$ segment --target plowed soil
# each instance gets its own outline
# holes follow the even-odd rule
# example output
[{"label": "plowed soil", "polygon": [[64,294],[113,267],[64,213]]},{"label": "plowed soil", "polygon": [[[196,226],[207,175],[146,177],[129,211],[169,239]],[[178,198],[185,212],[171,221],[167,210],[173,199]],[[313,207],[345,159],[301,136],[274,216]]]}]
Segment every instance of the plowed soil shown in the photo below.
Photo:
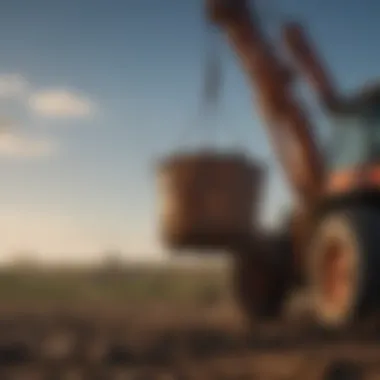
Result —
[{"label": "plowed soil", "polygon": [[350,376],[359,375],[355,371],[361,370],[366,379],[380,379],[380,329],[376,321],[340,335],[327,334],[299,323],[283,322],[260,324],[249,329],[236,311],[214,308],[171,310],[162,306],[138,308],[100,306],[44,309],[24,306],[1,310],[0,327],[0,379],[190,379],[285,379],[326,379],[326,373],[334,364],[342,369],[342,360],[351,363]]}]

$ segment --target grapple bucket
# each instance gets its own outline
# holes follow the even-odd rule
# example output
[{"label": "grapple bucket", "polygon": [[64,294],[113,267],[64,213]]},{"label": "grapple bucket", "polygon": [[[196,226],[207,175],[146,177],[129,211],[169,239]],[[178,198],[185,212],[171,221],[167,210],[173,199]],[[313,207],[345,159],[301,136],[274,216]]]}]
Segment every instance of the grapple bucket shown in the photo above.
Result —
[{"label": "grapple bucket", "polygon": [[251,234],[252,229],[257,217],[264,172],[263,167],[257,163],[250,161],[245,155],[233,153],[222,153],[214,151],[204,151],[195,153],[171,156],[160,163],[158,173],[160,213],[159,218],[159,225],[161,237],[164,244],[170,248],[183,249],[224,249],[236,244],[238,240],[244,239]]}]

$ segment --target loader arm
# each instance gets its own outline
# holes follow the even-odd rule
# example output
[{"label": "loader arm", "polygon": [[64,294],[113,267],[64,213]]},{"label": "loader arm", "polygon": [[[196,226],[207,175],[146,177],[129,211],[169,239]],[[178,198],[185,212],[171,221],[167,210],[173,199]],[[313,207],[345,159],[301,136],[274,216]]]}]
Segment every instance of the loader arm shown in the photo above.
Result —
[{"label": "loader arm", "polygon": [[268,134],[274,149],[289,181],[300,201],[307,206],[314,202],[320,193],[323,175],[322,161],[310,126],[306,117],[292,93],[290,76],[284,65],[273,54],[271,46],[262,33],[258,20],[249,8],[246,0],[207,0],[207,12],[211,21],[216,24],[225,32],[249,79],[250,85],[255,91],[260,112],[266,122]]},{"label": "loader arm", "polygon": [[361,104],[355,96],[349,97],[344,97],[339,93],[327,66],[318,53],[316,48],[302,26],[294,22],[284,24],[283,33],[283,37],[286,48],[300,71],[305,77],[318,97],[321,104],[330,114],[341,115],[345,115],[356,114]]}]

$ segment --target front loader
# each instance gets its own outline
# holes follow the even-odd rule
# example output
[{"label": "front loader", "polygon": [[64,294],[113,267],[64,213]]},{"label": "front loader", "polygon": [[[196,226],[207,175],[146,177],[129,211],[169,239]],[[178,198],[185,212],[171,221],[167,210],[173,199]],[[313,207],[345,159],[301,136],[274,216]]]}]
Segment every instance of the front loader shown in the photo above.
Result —
[{"label": "front loader", "polygon": [[[278,317],[282,311],[288,294],[295,289],[306,289],[311,307],[311,314],[317,323],[330,328],[340,328],[358,321],[375,312],[379,306],[380,270],[380,206],[380,86],[371,86],[352,96],[343,96],[337,93],[332,82],[300,26],[294,23],[284,25],[284,37],[294,68],[286,65],[263,33],[257,16],[246,0],[207,0],[207,12],[209,19],[223,30],[245,71],[259,110],[265,123],[270,141],[296,197],[294,209],[280,232],[268,234],[263,231],[250,239],[243,241],[231,249],[235,259],[234,280],[236,295],[243,309],[250,319]],[[333,122],[329,151],[323,153],[314,129],[294,91],[294,83],[298,73],[303,73],[310,81],[320,102]]]}]

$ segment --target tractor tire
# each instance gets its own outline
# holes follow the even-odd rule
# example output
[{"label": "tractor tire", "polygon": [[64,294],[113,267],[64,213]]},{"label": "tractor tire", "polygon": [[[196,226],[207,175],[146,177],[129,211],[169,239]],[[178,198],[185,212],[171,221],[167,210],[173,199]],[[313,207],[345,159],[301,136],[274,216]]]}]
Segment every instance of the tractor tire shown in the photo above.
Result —
[{"label": "tractor tire", "polygon": [[330,329],[339,329],[350,326],[372,313],[379,307],[380,263],[380,256],[378,252],[380,245],[380,214],[378,210],[367,207],[354,206],[354,207],[330,211],[317,222],[312,234],[308,251],[306,255],[308,288],[310,293],[310,300],[312,317],[320,326]]},{"label": "tractor tire", "polygon": [[251,323],[263,320],[268,320],[278,318],[282,313],[287,293],[289,289],[292,275],[289,264],[290,264],[291,253],[285,241],[273,236],[269,253],[267,249],[262,249],[264,245],[256,245],[255,250],[253,248],[234,252],[232,277],[233,293],[235,300],[243,313]]}]

